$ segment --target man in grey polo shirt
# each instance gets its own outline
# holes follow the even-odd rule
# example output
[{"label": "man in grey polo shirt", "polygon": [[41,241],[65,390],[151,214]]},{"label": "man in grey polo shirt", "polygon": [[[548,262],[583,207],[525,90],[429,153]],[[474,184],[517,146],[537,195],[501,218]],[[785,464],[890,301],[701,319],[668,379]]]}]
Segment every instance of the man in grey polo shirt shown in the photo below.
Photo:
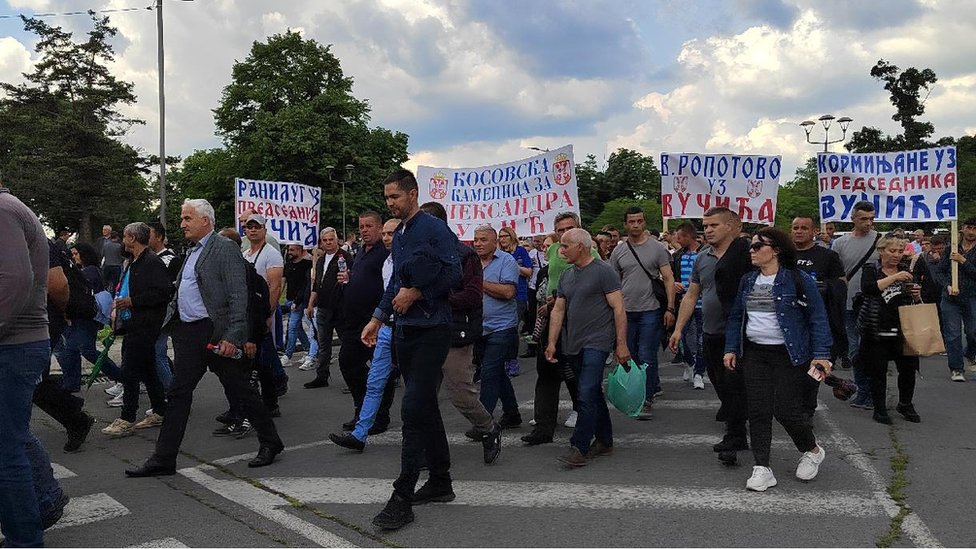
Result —
[{"label": "man in grey polo shirt", "polygon": [[738,238],[742,224],[738,216],[726,208],[710,208],[705,214],[703,221],[706,242],[710,245],[700,252],[693,267],[691,281],[681,304],[674,332],[669,342],[670,349],[676,352],[684,329],[694,312],[697,301],[701,296],[703,321],[702,350],[707,374],[722,404],[715,420],[726,422],[726,432],[721,442],[712,447],[725,463],[735,463],[735,451],[748,450],[746,427],[747,413],[743,378],[740,370],[730,371],[723,367],[723,351],[725,344],[726,320],[734,302],[741,277],[752,268],[749,250],[749,240]]}]

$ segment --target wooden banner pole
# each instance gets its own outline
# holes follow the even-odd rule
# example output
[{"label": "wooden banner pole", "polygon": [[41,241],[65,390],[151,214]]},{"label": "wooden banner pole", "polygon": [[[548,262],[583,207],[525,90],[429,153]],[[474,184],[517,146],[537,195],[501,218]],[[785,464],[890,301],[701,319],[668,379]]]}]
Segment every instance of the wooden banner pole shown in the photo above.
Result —
[{"label": "wooden banner pole", "polygon": [[[958,220],[952,220],[951,222],[950,249],[948,253],[950,253],[958,251]],[[951,271],[951,286],[953,292],[958,292],[959,286],[959,264],[954,261],[950,261]]]}]

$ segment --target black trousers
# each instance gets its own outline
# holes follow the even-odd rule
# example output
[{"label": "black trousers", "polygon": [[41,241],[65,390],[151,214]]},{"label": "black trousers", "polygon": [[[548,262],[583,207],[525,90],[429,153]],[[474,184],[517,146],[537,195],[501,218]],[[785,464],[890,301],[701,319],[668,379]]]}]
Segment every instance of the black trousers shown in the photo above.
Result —
[{"label": "black trousers", "polygon": [[574,410],[578,409],[578,381],[566,357],[562,352],[562,342],[557,343],[556,363],[549,362],[545,357],[543,350],[548,344],[548,331],[544,329],[536,364],[537,372],[537,379],[535,388],[534,417],[536,422],[535,431],[543,435],[552,436],[557,425],[560,390],[561,384],[565,382],[573,403]]},{"label": "black trousers", "polygon": [[716,416],[716,420],[725,422],[728,435],[739,437],[746,437],[746,421],[748,416],[744,380],[740,369],[731,372],[725,368],[723,363],[725,343],[725,336],[703,333],[702,344],[703,358],[709,379],[712,384],[721,403],[720,408]]},{"label": "black trousers", "polygon": [[875,409],[879,411],[886,409],[887,374],[889,361],[894,361],[898,372],[897,383],[899,394],[899,402],[903,404],[912,404],[916,382],[916,373],[919,368],[919,357],[902,355],[902,338],[879,339],[861,338],[861,362],[870,380],[870,386]]},{"label": "black trousers", "polygon": [[452,341],[450,326],[444,325],[428,327],[405,326],[398,324],[394,329],[394,342],[397,362],[405,382],[405,390],[401,407],[403,440],[401,454],[401,473],[393,484],[394,493],[408,501],[412,499],[419,478],[421,461],[425,456],[429,469],[429,482],[442,485],[450,485],[450,452],[438,401],[438,391],[442,378],[442,369]]},{"label": "black trousers", "polygon": [[[364,401],[369,370],[367,364],[373,354],[373,349],[364,345],[361,340],[361,335],[365,324],[346,328],[340,334],[341,345],[338,356],[340,371],[349,389],[353,400],[356,418],[358,418]],[[390,411],[395,395],[395,376],[391,375],[386,385],[381,403],[376,415],[374,426],[385,427],[390,423]]]},{"label": "black trousers", "polygon": [[316,374],[316,379],[328,380],[331,374],[330,367],[333,351],[333,335],[337,328],[337,318],[334,309],[320,307],[316,309],[315,317],[316,331],[318,342],[318,348]]},{"label": "black trousers", "polygon": [[164,417],[166,410],[165,392],[156,370],[156,361],[155,344],[158,339],[159,333],[130,333],[125,335],[122,344],[122,361],[121,366],[123,389],[123,404],[120,418],[135,423],[139,406],[140,382],[145,384],[153,412]]},{"label": "black trousers", "polygon": [[794,366],[785,345],[760,345],[747,341],[737,369],[743,372],[747,398],[750,440],[756,465],[769,467],[772,432],[772,421],[774,417],[785,429],[800,452],[812,451],[816,446],[811,417],[805,400],[809,390],[807,370],[809,365]]},{"label": "black trousers", "polygon": [[192,403],[193,392],[208,368],[215,373],[231,396],[231,401],[240,401],[245,414],[256,431],[261,446],[279,446],[281,442],[270,414],[258,397],[249,388],[248,382],[250,369],[247,361],[230,359],[216,355],[205,347],[212,342],[213,324],[208,318],[190,323],[176,322],[171,334],[174,348],[174,376],[169,389],[167,412],[157,440],[155,451],[149,462],[167,467],[174,467],[185,432]]},{"label": "black trousers", "polygon": [[[50,373],[49,369],[43,372],[41,381],[36,387],[32,398],[33,404],[43,411],[67,429],[87,426],[88,415],[83,412],[84,400],[63,388],[60,380],[50,379]],[[54,315],[49,324],[49,335],[52,348],[61,340],[64,328],[64,321]]]}]

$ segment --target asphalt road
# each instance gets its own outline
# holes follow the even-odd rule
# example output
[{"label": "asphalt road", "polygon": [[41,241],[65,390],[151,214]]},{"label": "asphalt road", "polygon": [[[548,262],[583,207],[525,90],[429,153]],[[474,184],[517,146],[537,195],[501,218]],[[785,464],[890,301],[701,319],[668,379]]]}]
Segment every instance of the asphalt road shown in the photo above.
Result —
[{"label": "asphalt road", "polygon": [[[535,376],[534,360],[522,360],[522,374],[513,380],[526,424],[505,432],[503,453],[495,465],[483,465],[480,444],[464,440],[465,421],[442,395],[441,408],[451,441],[455,502],[415,507],[416,521],[398,532],[379,531],[369,523],[388,498],[399,467],[399,417],[395,417],[392,431],[373,438],[363,455],[333,446],[326,437],[352,416],[351,398],[343,393],[336,364],[333,387],[310,390],[301,387],[314,374],[289,367],[290,391],[281,401],[283,416],[276,422],[287,449],[273,466],[249,470],[245,463],[258,448],[254,434],[242,440],[211,437],[215,416],[227,407],[216,377],[207,375],[197,390],[177,476],[154,479],[126,479],[123,468],[142,462],[152,451],[155,429],[122,439],[111,439],[94,430],[82,453],[62,454],[63,431],[36,408],[32,426],[50,450],[56,471],[72,500],[62,521],[45,536],[52,547],[453,546],[777,546],[820,547],[889,545],[894,546],[976,546],[976,526],[971,519],[976,471],[971,465],[976,447],[976,425],[973,421],[975,383],[950,383],[943,358],[924,359],[915,402],[924,422],[909,424],[892,411],[896,423],[891,428],[872,422],[870,412],[853,409],[823,389],[814,429],[827,454],[817,479],[805,484],[792,475],[799,455],[779,425],[774,426],[772,467],[780,484],[764,493],[746,492],[744,485],[751,472],[751,454],[739,452],[739,467],[723,466],[709,447],[721,437],[720,425],[713,420],[718,401],[710,385],[700,392],[681,380],[682,368],[662,362],[663,390],[652,421],[636,421],[611,410],[617,452],[576,471],[561,468],[555,458],[568,450],[569,429],[560,427],[554,444],[523,448],[517,437],[528,433]],[[102,428],[118,416],[118,410],[105,407],[101,385],[93,387],[87,407]]]}]

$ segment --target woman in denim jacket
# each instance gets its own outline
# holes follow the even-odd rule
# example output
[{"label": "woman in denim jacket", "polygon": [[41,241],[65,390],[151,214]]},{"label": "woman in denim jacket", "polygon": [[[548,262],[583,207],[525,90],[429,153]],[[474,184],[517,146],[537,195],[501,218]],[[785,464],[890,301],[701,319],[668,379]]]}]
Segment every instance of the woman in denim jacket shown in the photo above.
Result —
[{"label": "woman in denim jacket", "polygon": [[742,368],[746,389],[751,441],[755,462],[753,473],[746,483],[747,490],[762,491],[778,484],[769,465],[773,416],[783,426],[802,455],[796,470],[797,479],[808,481],[815,478],[825,454],[814,436],[810,414],[803,405],[811,388],[809,376],[819,382],[830,373],[831,341],[825,307],[813,279],[796,268],[796,250],[786,232],[770,227],[758,231],[750,248],[751,260],[758,270],[747,274],[741,279],[738,295],[728,319],[724,362],[727,369]]}]

